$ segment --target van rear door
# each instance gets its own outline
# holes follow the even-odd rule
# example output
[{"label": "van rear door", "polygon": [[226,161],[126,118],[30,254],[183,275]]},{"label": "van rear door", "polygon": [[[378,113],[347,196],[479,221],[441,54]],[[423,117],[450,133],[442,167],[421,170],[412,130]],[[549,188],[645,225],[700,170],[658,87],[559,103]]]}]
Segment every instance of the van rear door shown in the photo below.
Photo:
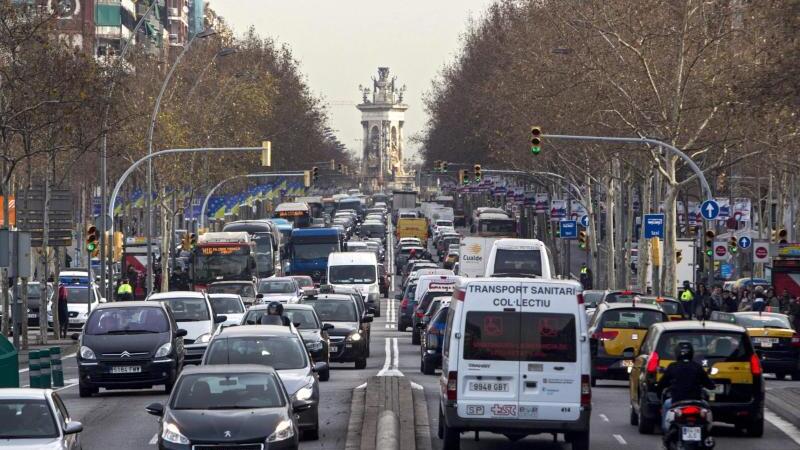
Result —
[{"label": "van rear door", "polygon": [[579,419],[581,408],[581,360],[579,355],[580,319],[581,310],[577,296],[579,289],[577,285],[565,283],[528,282],[523,284],[524,290],[521,301],[521,321],[524,325],[521,330],[519,392],[519,419],[530,420],[574,421]]},{"label": "van rear door", "polygon": [[480,418],[515,419],[517,415],[520,366],[519,359],[519,345],[522,325],[521,314],[517,305],[521,297],[521,282],[493,280],[470,281],[465,287],[461,320],[463,333],[461,338],[460,361],[458,365],[458,416],[466,418]]}]

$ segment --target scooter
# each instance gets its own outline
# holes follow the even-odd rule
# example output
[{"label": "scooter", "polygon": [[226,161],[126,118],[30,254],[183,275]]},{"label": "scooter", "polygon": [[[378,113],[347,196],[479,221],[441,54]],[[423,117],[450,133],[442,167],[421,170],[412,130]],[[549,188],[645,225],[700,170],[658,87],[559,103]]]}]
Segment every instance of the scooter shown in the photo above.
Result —
[{"label": "scooter", "polygon": [[666,411],[668,428],[665,432],[664,439],[664,444],[667,450],[690,450],[713,449],[716,443],[710,433],[713,420],[712,412],[708,404],[704,401],[689,400],[674,404]]}]

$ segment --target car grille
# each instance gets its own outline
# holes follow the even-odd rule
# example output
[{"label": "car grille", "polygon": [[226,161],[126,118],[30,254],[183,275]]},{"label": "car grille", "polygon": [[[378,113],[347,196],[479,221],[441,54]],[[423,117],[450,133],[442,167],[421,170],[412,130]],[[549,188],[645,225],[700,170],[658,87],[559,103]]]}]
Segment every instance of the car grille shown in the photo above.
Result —
[{"label": "car grille", "polygon": [[126,353],[103,353],[102,357],[110,359],[121,359],[125,361],[133,361],[131,358],[138,360],[144,359],[149,361],[149,352],[132,352]]},{"label": "car grille", "polygon": [[330,336],[330,338],[329,338],[331,343],[340,343],[344,341],[346,337],[344,336]]},{"label": "car grille", "polygon": [[263,444],[215,444],[211,445],[195,445],[191,448],[194,450],[263,450]]}]

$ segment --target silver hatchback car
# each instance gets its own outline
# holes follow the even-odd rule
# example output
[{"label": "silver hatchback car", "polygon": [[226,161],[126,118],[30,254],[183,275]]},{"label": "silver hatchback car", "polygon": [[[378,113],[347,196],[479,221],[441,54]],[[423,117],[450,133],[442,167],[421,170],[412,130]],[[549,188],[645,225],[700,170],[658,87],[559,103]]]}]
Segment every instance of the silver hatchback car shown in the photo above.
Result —
[{"label": "silver hatchback car", "polygon": [[83,428],[80,422],[72,421],[64,404],[56,391],[46,389],[9,388],[0,390],[0,434],[3,442],[0,446],[18,449],[30,449],[45,450],[49,449],[68,450],[81,449],[79,434]]}]

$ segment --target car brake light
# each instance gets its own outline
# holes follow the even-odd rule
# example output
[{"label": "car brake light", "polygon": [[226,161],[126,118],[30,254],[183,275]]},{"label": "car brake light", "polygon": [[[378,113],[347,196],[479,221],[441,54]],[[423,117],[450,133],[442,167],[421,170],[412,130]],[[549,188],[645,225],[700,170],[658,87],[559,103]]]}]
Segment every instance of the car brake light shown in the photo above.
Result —
[{"label": "car brake light", "polygon": [[619,332],[617,331],[599,331],[594,333],[593,333],[592,337],[593,339],[605,341],[614,339],[618,336]]},{"label": "car brake light", "polygon": [[455,290],[453,294],[453,297],[455,300],[464,301],[465,297],[465,291],[463,290]]},{"label": "car brake light", "polygon": [[447,400],[453,402],[457,401],[457,371],[448,371],[447,388]]},{"label": "car brake light", "polygon": [[409,302],[408,298],[403,298],[403,299],[400,304],[401,308],[406,308],[408,306],[408,302]]},{"label": "car brake light", "polygon": [[591,383],[589,375],[581,375],[581,406],[591,406],[591,395],[592,397],[591,388]]},{"label": "car brake light", "polygon": [[419,310],[416,311],[416,315],[418,318],[422,318],[424,315],[423,311]]},{"label": "car brake light", "polygon": [[580,305],[584,304],[584,298],[582,294],[578,294],[577,297],[578,304]]},{"label": "car brake light", "polygon": [[653,351],[648,359],[646,369],[647,374],[655,374],[659,366],[659,357],[658,353]]},{"label": "car brake light", "polygon": [[794,347],[800,347],[800,333],[797,333],[793,335],[791,339],[791,345]]},{"label": "car brake light", "polygon": [[754,354],[751,355],[750,361],[751,371],[752,375],[757,376],[759,376],[763,374],[762,368],[758,355],[754,353]]}]

